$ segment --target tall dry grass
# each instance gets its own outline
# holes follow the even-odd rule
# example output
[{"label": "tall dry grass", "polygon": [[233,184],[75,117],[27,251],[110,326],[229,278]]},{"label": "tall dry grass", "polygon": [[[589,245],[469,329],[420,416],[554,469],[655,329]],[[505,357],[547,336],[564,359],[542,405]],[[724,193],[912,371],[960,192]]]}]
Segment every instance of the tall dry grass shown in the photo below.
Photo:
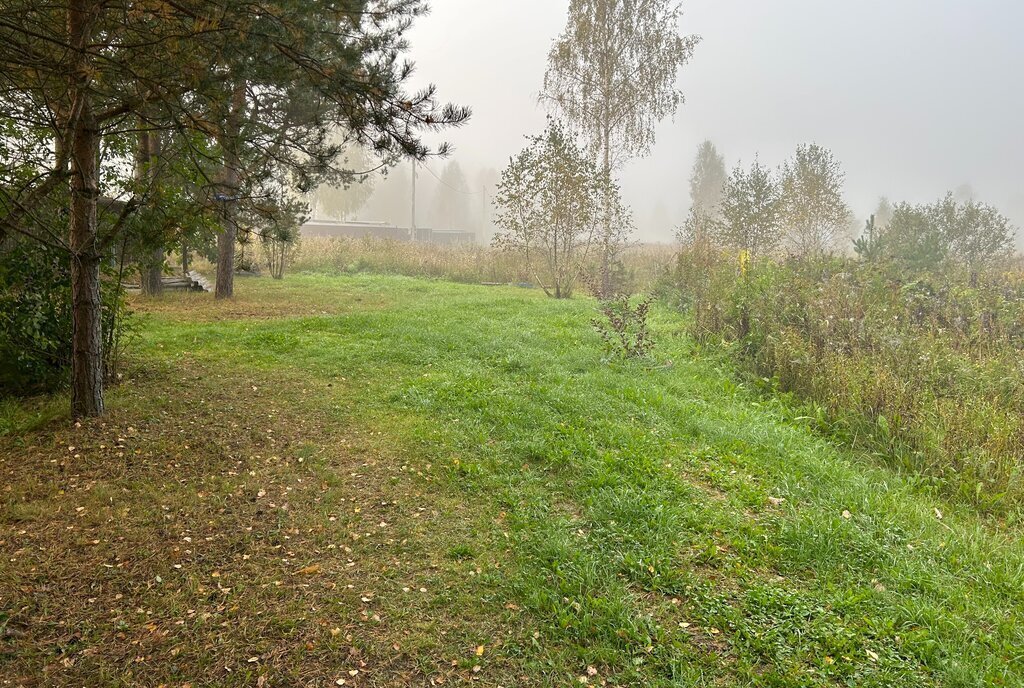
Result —
[{"label": "tall dry grass", "polygon": [[351,273],[366,272],[436,278],[466,283],[526,283],[530,281],[525,264],[518,256],[498,251],[489,247],[473,245],[459,246],[444,246],[368,238],[361,239],[339,238],[302,238],[292,259],[291,270],[300,272]]},{"label": "tall dry grass", "polygon": [[[300,272],[345,273],[369,272],[434,278],[466,283],[533,284],[534,278],[521,254],[479,245],[445,246],[368,238],[361,239],[339,238],[305,238],[298,244],[289,269]],[[625,250],[622,255],[623,273],[629,291],[648,291],[671,267],[675,250],[667,245],[635,245]]]}]

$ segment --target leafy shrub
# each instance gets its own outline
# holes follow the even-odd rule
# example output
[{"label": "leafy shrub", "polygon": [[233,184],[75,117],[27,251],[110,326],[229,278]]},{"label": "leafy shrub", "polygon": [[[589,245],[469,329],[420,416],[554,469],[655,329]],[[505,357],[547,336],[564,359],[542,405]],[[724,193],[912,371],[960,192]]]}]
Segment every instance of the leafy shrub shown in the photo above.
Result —
[{"label": "leafy shrub", "polygon": [[728,300],[719,298],[722,294],[729,293],[733,288],[737,278],[739,267],[735,258],[703,241],[697,241],[688,244],[677,256],[674,263],[659,282],[657,288],[667,301],[691,315],[692,332],[697,340],[705,342],[720,338],[726,327],[727,311],[730,305]]},{"label": "leafy shrub", "polygon": [[[67,255],[34,242],[19,240],[8,240],[7,244],[0,248],[0,397],[50,392],[64,387],[69,379],[71,363],[72,322],[70,266]],[[114,280],[106,279],[102,291],[105,365],[108,375],[114,375],[122,350],[128,325],[127,310],[123,297]]]},{"label": "leafy shrub", "polygon": [[648,321],[652,300],[648,297],[641,297],[634,306],[629,296],[620,296],[609,300],[602,301],[599,308],[602,317],[592,321],[594,327],[602,339],[609,354],[627,359],[642,358],[649,355],[654,346],[654,341],[651,336]]}]

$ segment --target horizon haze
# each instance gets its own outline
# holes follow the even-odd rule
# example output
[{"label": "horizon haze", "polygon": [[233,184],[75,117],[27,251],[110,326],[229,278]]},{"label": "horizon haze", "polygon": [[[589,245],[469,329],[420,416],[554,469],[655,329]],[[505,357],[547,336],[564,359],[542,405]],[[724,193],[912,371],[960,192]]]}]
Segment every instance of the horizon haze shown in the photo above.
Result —
[{"label": "horizon haze", "polygon": [[[1024,120],[1024,89],[1011,87],[1024,62],[1024,46],[1016,32],[1024,21],[1024,6],[992,0],[966,4],[945,0],[892,3],[875,0],[842,6],[805,0],[783,0],[770,4],[725,0],[691,0],[683,4],[679,33],[703,36],[692,61],[679,72],[678,84],[686,99],[674,118],[661,122],[651,156],[631,162],[618,172],[626,200],[633,209],[639,241],[672,241],[672,227],[681,223],[689,207],[688,180],[698,144],[709,138],[725,156],[728,168],[757,156],[769,166],[778,166],[802,143],[815,142],[832,150],[847,172],[846,196],[859,222],[870,214],[882,195],[894,201],[927,202],[968,186],[979,200],[995,205],[1021,227],[1024,223],[1024,187],[1018,166],[1024,158],[1024,138],[1018,124]],[[435,0],[431,13],[416,22],[408,35],[418,77],[438,85],[440,99],[473,107],[473,117],[463,129],[446,132],[444,139],[455,145],[452,157],[471,175],[488,168],[500,170],[525,143],[524,137],[542,130],[547,112],[538,102],[550,46],[564,27],[568,0],[526,0],[516,3],[482,3],[472,0]],[[434,181],[425,175],[423,193],[431,194]],[[435,160],[430,167],[439,175],[445,163]]]}]

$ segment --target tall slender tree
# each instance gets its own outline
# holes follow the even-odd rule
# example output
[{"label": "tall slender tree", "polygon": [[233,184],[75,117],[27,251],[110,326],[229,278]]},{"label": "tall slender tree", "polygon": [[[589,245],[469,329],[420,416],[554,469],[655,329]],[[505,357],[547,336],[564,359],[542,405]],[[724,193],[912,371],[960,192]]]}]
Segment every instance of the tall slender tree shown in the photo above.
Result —
[{"label": "tall slender tree", "polygon": [[[164,243],[161,228],[157,225],[138,232],[139,255],[138,257],[141,293],[156,297],[162,293],[162,277],[164,261]],[[159,157],[161,153],[161,139],[159,134],[143,130],[138,133],[134,178],[137,183],[144,185],[148,182],[153,182],[159,170]]]},{"label": "tall slender tree", "polygon": [[446,164],[437,182],[430,220],[435,229],[454,229],[466,231],[477,224],[473,220],[470,204],[476,195],[468,188],[468,183],[460,165],[453,159]]},{"label": "tall slender tree", "polygon": [[893,217],[894,209],[893,205],[888,197],[883,196],[879,200],[873,215],[875,229],[881,231],[888,227]]},{"label": "tall slender tree", "polygon": [[[689,61],[700,38],[696,36],[681,36],[677,29],[681,12],[675,0],[570,0],[567,26],[550,50],[541,99],[555,107],[567,121],[583,134],[602,173],[610,178],[618,167],[632,157],[647,155],[655,140],[655,125],[663,119],[674,114],[684,99],[676,84],[679,68]],[[608,288],[612,257],[615,252],[614,237],[620,233],[609,216],[603,221],[601,281],[604,289]]]}]

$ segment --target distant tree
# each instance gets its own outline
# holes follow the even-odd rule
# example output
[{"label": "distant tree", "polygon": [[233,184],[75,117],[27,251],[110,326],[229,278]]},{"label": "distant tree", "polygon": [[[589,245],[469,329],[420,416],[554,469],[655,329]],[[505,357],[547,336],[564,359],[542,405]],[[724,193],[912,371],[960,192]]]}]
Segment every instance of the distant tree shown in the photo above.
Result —
[{"label": "distant tree", "polygon": [[1012,252],[1016,232],[1011,222],[994,207],[974,200],[958,202],[951,193],[930,207],[928,213],[931,220],[945,239],[948,246],[948,256],[953,262],[970,271],[972,282],[977,280],[979,272]]},{"label": "distant tree", "polygon": [[401,227],[411,227],[411,198],[410,167],[407,163],[375,174],[372,186],[372,193],[364,207],[363,213],[366,218],[372,220],[385,221]]},{"label": "distant tree", "polygon": [[802,256],[819,256],[832,250],[839,235],[845,233],[850,224],[851,212],[843,197],[845,177],[840,165],[829,150],[816,144],[799,146],[794,157],[783,165],[781,172],[781,217],[787,246],[790,251]]},{"label": "distant tree", "polygon": [[976,281],[980,271],[1008,255],[1013,250],[1015,229],[1010,221],[992,206],[975,201],[958,202],[952,192],[934,204],[914,206],[906,203],[897,204],[891,221],[881,236],[882,247],[885,256],[909,271],[937,270],[947,262],[970,270],[972,282]]},{"label": "distant tree", "polygon": [[720,207],[722,202],[728,177],[724,158],[711,141],[706,140],[699,147],[689,182],[691,205],[698,215],[717,217],[721,211]]},{"label": "distant tree", "polygon": [[650,237],[667,237],[673,226],[667,207],[662,199],[658,199],[653,208],[648,223],[647,231]]},{"label": "distant tree", "polygon": [[481,189],[480,205],[480,215],[478,236],[485,243],[489,242],[495,231],[492,200],[496,197],[497,187],[500,180],[500,173],[494,168],[488,167],[481,170],[476,176],[477,184],[475,188]]},{"label": "distant tree", "polygon": [[893,205],[887,197],[883,196],[879,200],[873,215],[875,229],[879,231],[884,231],[889,225],[892,219],[894,211]]},{"label": "distant tree", "polygon": [[760,257],[774,250],[781,242],[781,217],[782,203],[780,186],[773,172],[756,159],[747,171],[740,165],[735,167],[728,180],[722,204],[722,219],[717,225],[719,243],[748,253],[751,258]]},{"label": "distant tree", "polygon": [[[696,36],[681,37],[678,32],[679,7],[675,0],[570,0],[567,25],[551,49],[541,99],[551,104],[585,137],[602,173],[610,179],[614,170],[631,157],[647,155],[655,139],[655,125],[667,116],[673,115],[684,99],[676,84],[678,69],[689,61],[700,39]],[[608,287],[616,245],[612,235],[619,231],[609,216],[601,223],[605,236],[601,238],[601,271],[603,287]]]},{"label": "distant tree", "polygon": [[360,146],[351,146],[343,156],[342,164],[348,174],[338,175],[329,183],[320,185],[310,196],[310,204],[315,215],[338,220],[348,220],[353,218],[366,204],[373,193],[376,178],[373,173],[380,164]]},{"label": "distant tree", "polygon": [[432,225],[439,229],[456,229],[466,231],[478,224],[473,221],[470,205],[471,198],[475,198],[475,194],[469,189],[466,179],[461,167],[457,161],[452,160],[446,164],[438,180],[430,216]]},{"label": "distant tree", "polygon": [[[549,297],[570,298],[587,268],[591,252],[602,239],[602,223],[606,216],[624,223],[628,215],[619,201],[618,189],[607,176],[600,172],[590,158],[559,122],[550,121],[543,135],[529,137],[529,145],[513,159],[502,173],[495,202],[498,213],[496,220],[500,231],[494,238],[495,246],[522,253],[535,279]],[[606,199],[613,199],[613,207],[605,208]]]},{"label": "distant tree", "polygon": [[975,191],[970,183],[963,183],[956,188],[952,193],[952,195],[957,202],[964,203],[968,203],[974,201],[976,197]]},{"label": "distant tree", "polygon": [[316,216],[337,220],[349,220],[354,219],[370,198],[374,191],[374,177],[370,175],[358,175],[347,186],[341,185],[321,185],[310,198],[313,212]]}]

